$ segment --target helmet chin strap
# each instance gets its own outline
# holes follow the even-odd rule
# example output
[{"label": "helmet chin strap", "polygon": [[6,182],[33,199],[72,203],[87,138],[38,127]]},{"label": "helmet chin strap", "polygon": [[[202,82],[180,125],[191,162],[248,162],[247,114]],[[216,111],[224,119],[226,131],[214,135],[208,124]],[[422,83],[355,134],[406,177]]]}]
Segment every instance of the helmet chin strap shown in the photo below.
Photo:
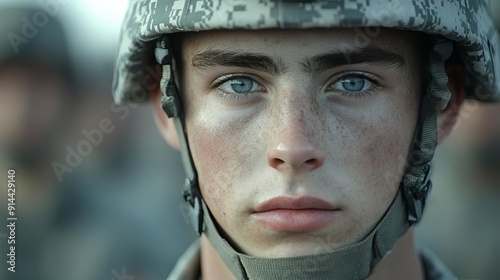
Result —
[{"label": "helmet chin strap", "polygon": [[430,75],[428,88],[422,97],[417,130],[415,134],[414,147],[409,157],[406,172],[402,179],[399,190],[389,208],[376,226],[367,236],[357,243],[328,252],[304,256],[281,258],[260,258],[247,255],[237,251],[220,234],[209,210],[203,200],[199,189],[194,166],[190,153],[186,134],[184,128],[181,99],[174,82],[169,37],[164,36],[158,40],[155,52],[157,62],[163,65],[163,74],[160,88],[165,89],[162,104],[164,110],[169,117],[173,118],[181,146],[181,155],[187,178],[183,190],[183,196],[191,206],[190,216],[196,232],[200,235],[204,232],[226,265],[237,279],[363,279],[369,276],[376,265],[391,250],[395,244],[407,231],[411,225],[419,221],[422,215],[427,197],[431,189],[430,174],[430,163],[437,145],[437,112],[445,108],[451,96],[447,88],[447,78],[443,64],[451,55],[453,48],[449,41],[436,41],[430,57],[429,71]]},{"label": "helmet chin strap", "polygon": [[330,280],[363,279],[369,276],[373,268],[393,246],[396,241],[408,231],[409,225],[405,215],[405,205],[400,191],[399,191],[389,209],[377,226],[360,242],[328,252],[311,255],[280,258],[263,258],[251,256],[238,252],[221,236],[206,204],[203,201],[205,228],[204,233],[217,251],[225,264],[237,279],[326,279]]}]

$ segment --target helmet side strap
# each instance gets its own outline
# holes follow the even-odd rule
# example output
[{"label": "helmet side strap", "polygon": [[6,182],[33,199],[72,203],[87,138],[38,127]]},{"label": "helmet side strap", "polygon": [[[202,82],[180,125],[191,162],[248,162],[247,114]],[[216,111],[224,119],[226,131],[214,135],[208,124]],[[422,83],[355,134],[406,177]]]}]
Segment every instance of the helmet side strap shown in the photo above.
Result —
[{"label": "helmet side strap", "polygon": [[160,85],[163,95],[161,101],[163,109],[168,117],[173,119],[174,125],[179,139],[181,156],[184,169],[186,173],[186,177],[182,192],[183,197],[190,206],[189,216],[196,232],[200,235],[203,231],[203,210],[201,206],[201,195],[198,184],[195,167],[191,157],[186,133],[184,127],[183,110],[180,96],[174,78],[174,72],[171,66],[172,60],[172,53],[168,37],[164,36],[158,40],[155,50],[155,56],[158,63],[162,65],[162,76]]},{"label": "helmet side strap", "polygon": [[451,94],[447,87],[448,79],[445,70],[445,61],[451,56],[453,49],[452,43],[443,39],[435,42],[430,56],[429,71],[431,76],[426,90],[423,94],[421,102],[417,130],[415,136],[413,151],[409,155],[407,171],[402,180],[402,188],[407,207],[408,223],[415,224],[421,219],[428,195],[429,195],[432,187],[432,183],[430,179],[431,171],[431,163],[438,140],[437,114],[446,107],[451,98]]}]

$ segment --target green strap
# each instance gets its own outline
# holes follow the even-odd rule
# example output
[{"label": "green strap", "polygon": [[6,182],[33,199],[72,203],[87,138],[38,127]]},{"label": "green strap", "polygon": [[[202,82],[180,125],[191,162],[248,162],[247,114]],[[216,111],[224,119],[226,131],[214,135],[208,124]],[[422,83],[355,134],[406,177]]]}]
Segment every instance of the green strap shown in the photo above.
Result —
[{"label": "green strap", "polygon": [[[183,126],[183,122],[180,115],[176,115],[178,116],[172,117],[179,141],[180,145],[180,149],[181,157],[184,169],[189,180],[194,181],[195,177],[194,165],[190,156],[189,147],[186,135]],[[166,89],[169,82],[175,82],[171,80],[171,67],[168,63],[167,65],[163,65],[162,77],[160,83],[161,89]],[[162,104],[166,103],[166,100],[171,97],[166,94],[165,90],[161,90],[164,94],[162,97]]]},{"label": "green strap", "polygon": [[431,75],[427,90],[423,95],[420,107],[419,120],[419,124],[415,137],[414,151],[412,153],[418,155],[418,158],[410,158],[409,163],[408,170],[403,179],[403,192],[407,205],[408,215],[408,219],[412,224],[418,222],[422,216],[428,194],[430,193],[431,183],[425,183],[429,178],[430,166],[438,141],[437,115],[441,110],[445,109],[451,98],[451,94],[447,87],[448,79],[445,69],[445,61],[451,56],[453,49],[452,43],[446,40],[436,42],[433,50],[430,56],[429,71]]},{"label": "green strap", "polygon": [[205,203],[203,202],[205,229],[205,234],[215,248],[226,265],[237,279],[320,279],[330,280],[363,279],[369,276],[372,270],[382,257],[392,249],[397,240],[407,232],[409,225],[406,219],[403,197],[399,191],[389,209],[380,222],[367,237],[358,243],[326,253],[315,255],[271,259],[267,258],[259,258],[240,253],[234,250],[228,242],[222,238],[217,229]]},{"label": "green strap", "polygon": [[[186,175],[186,179],[182,193],[183,197],[190,205],[190,209],[188,214],[195,231],[200,235],[203,231],[203,220],[201,204],[201,197],[196,176],[195,167],[190,153],[188,139],[184,128],[182,108],[180,97],[178,94],[173,77],[172,69],[170,64],[163,65],[162,78],[160,82],[163,90],[163,94],[161,102],[164,110],[167,115],[173,119],[174,124],[180,145],[181,158]],[[159,52],[168,53],[164,48],[157,51]],[[164,58],[160,57],[161,62]]]}]

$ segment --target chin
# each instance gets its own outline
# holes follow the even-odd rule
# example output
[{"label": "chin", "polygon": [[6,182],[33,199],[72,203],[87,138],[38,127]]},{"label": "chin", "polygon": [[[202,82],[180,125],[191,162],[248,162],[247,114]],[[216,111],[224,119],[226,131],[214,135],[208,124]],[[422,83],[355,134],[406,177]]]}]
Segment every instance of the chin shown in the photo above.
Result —
[{"label": "chin", "polygon": [[330,244],[325,241],[328,238],[324,237],[319,237],[313,236],[308,238],[299,240],[284,242],[274,245],[267,246],[267,249],[260,250],[254,254],[250,254],[258,257],[271,258],[281,258],[301,256],[314,255],[326,253],[344,246],[349,244]]}]

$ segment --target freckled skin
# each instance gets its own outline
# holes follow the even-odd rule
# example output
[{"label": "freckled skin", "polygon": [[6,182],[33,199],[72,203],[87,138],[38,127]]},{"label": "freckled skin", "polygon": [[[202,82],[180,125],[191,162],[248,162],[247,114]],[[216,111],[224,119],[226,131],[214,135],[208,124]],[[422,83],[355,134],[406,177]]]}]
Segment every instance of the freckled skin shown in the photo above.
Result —
[{"label": "freckled skin", "polygon": [[[388,181],[382,175],[388,171],[397,174],[401,167],[397,157],[406,157],[412,140],[417,118],[420,87],[420,75],[416,44],[412,44],[407,33],[402,31],[382,30],[381,35],[373,39],[373,43],[384,49],[392,50],[405,58],[406,64],[402,68],[361,64],[344,66],[328,70],[317,77],[305,74],[300,66],[304,57],[353,47],[354,31],[340,30],[320,30],[214,31],[185,34],[182,38],[183,68],[184,82],[181,86],[186,113],[186,127],[191,151],[197,171],[203,197],[224,234],[236,248],[248,254],[263,257],[281,257],[320,253],[357,242],[371,231],[388,208],[397,191],[398,182]],[[277,196],[299,197],[304,195],[314,196],[329,202],[342,209],[334,222],[319,230],[303,233],[278,232],[264,227],[251,217],[252,209],[260,203]],[[217,66],[210,69],[194,69],[191,61],[196,54],[213,49],[264,53],[280,60],[286,70],[283,74],[274,76],[261,71],[236,67]],[[368,72],[380,78],[380,85],[372,94],[359,97],[347,97],[338,92],[325,92],[324,88],[338,80],[329,78],[343,71]],[[252,77],[263,89],[236,100],[225,98],[209,85],[220,76],[235,73],[250,73]],[[294,165],[304,159],[311,160]]]}]

